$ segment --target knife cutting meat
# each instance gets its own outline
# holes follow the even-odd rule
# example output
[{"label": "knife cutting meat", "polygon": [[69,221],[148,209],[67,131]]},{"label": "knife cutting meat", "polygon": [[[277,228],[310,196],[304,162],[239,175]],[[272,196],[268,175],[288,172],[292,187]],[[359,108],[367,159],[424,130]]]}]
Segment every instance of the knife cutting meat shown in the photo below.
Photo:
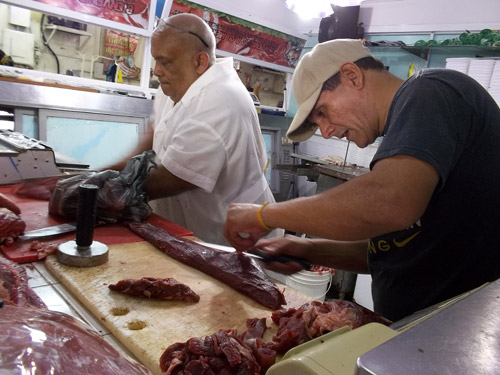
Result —
[{"label": "knife cutting meat", "polygon": [[311,268],[312,264],[305,259],[281,254],[279,255],[270,254],[260,249],[256,248],[249,251],[243,253],[249,256],[254,257],[264,262],[264,263],[273,262],[285,263],[294,262],[300,264],[305,270],[309,270]]}]

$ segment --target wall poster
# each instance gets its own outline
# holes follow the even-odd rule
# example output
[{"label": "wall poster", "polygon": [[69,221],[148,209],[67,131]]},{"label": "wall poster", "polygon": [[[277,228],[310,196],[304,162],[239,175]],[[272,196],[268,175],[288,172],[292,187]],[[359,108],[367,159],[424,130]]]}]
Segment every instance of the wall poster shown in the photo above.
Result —
[{"label": "wall poster", "polygon": [[34,0],[34,1],[81,13],[124,24],[143,29],[147,29],[148,27],[151,0]]},{"label": "wall poster", "polygon": [[181,13],[191,13],[203,18],[212,29],[216,38],[216,48],[227,52],[290,68],[295,68],[305,44],[306,40],[271,29],[203,6],[186,0],[173,0],[170,11],[170,15]]}]

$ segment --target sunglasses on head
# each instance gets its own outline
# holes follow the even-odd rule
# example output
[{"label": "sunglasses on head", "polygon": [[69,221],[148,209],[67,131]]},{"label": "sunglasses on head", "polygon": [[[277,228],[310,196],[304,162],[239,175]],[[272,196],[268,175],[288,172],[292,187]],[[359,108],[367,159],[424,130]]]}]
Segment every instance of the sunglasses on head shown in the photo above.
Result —
[{"label": "sunglasses on head", "polygon": [[197,38],[202,42],[204,46],[208,48],[209,46],[208,44],[201,36],[194,32],[185,29],[167,22],[161,18],[157,17],[156,16],[155,25],[155,29],[161,23],[162,23],[177,30],[182,32],[191,34]]}]

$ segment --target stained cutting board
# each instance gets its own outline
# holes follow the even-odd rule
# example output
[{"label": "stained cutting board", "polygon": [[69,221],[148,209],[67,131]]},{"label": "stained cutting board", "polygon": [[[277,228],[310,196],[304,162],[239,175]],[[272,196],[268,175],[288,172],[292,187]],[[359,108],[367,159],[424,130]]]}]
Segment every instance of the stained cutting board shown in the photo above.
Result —
[{"label": "stained cutting board", "polygon": [[[109,261],[104,265],[88,268],[79,268],[67,266],[58,263],[54,255],[49,256],[45,262],[47,267],[110,332],[145,365],[156,375],[160,375],[159,359],[164,350],[173,343],[186,341],[192,337],[202,337],[212,334],[220,329],[237,328],[239,332],[244,332],[246,319],[266,317],[268,329],[264,339],[269,342],[277,327],[270,319],[272,311],[207,275],[181,263],[163,253],[148,242],[142,242],[110,246]],[[108,285],[127,278],[140,278],[145,276],[156,277],[171,277],[191,287],[200,297],[200,301],[196,303],[177,301],[159,301],[127,296],[109,290]],[[298,307],[312,298],[293,289],[280,285],[284,289],[288,307]]]},{"label": "stained cutting board", "polygon": [[[0,186],[0,192],[11,199],[18,205],[21,210],[20,217],[26,222],[26,231],[37,229],[60,224],[67,222],[66,219],[48,213],[48,201],[23,197],[15,194],[11,192],[15,185]],[[109,224],[95,228],[93,239],[108,245],[137,242],[143,241],[143,239],[135,234],[126,227],[120,224]],[[17,263],[24,263],[38,261],[38,255],[36,251],[30,251],[31,240],[22,242],[15,242],[7,246],[1,246],[0,249],[6,258]],[[166,219],[156,214],[153,214],[145,221],[162,228],[175,235],[182,236],[192,236],[193,232]],[[57,245],[61,243],[75,239],[75,233],[69,233],[45,239],[38,240],[45,245]]]}]

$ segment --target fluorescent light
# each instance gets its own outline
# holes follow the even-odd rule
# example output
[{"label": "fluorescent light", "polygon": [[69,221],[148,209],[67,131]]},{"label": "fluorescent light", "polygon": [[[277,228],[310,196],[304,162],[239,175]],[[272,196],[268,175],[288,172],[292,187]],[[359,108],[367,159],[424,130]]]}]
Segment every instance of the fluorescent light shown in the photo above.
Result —
[{"label": "fluorescent light", "polygon": [[304,18],[322,18],[332,13],[331,3],[330,0],[286,0],[286,4],[287,8],[298,14],[300,16]]},{"label": "fluorescent light", "polygon": [[328,16],[333,13],[332,5],[341,6],[352,6],[359,5],[363,0],[286,0],[286,7],[296,13],[300,16],[304,18],[322,18]]}]

